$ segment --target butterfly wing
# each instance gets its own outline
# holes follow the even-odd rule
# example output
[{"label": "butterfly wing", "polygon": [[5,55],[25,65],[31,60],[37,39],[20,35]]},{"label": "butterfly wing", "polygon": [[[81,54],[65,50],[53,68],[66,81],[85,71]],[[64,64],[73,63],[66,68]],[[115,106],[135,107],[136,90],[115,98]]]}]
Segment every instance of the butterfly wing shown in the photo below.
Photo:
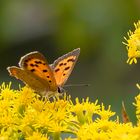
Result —
[{"label": "butterfly wing", "polygon": [[13,67],[9,67],[7,68],[11,76],[17,77],[16,78],[21,80],[26,84],[28,85],[33,89],[41,94],[44,94],[42,93],[46,94],[46,93],[49,89],[48,90],[49,85],[46,85],[46,81],[35,75],[31,72],[27,70],[24,70],[15,66],[11,66]]},{"label": "butterfly wing", "polygon": [[[54,75],[54,74],[48,63],[45,58],[42,54],[36,51],[34,52],[28,53],[28,54],[22,57],[19,63],[19,65],[21,69],[21,70],[18,69],[18,73],[20,71],[20,74],[18,74],[17,77],[23,81],[24,81],[23,75],[21,79],[21,72],[22,73],[28,77],[25,73],[31,74],[33,78],[33,75],[39,82],[39,80],[44,82],[42,83],[46,85],[47,92],[48,91],[56,91],[57,89],[56,81]],[[25,81],[27,85],[28,84],[29,85],[31,81]],[[16,75],[12,74],[15,76],[16,77]],[[24,69],[25,72],[23,72]],[[42,86],[44,86],[43,84]],[[31,87],[33,87],[32,85]],[[21,71],[22,69],[22,72]],[[34,82],[35,84],[35,81]]]},{"label": "butterfly wing", "polygon": [[77,60],[80,53],[80,48],[78,48],[74,50],[73,51],[66,54],[60,57],[56,60],[54,62],[51,66],[53,70],[57,85],[59,86],[63,86],[66,82],[74,67],[74,64],[75,66]]}]

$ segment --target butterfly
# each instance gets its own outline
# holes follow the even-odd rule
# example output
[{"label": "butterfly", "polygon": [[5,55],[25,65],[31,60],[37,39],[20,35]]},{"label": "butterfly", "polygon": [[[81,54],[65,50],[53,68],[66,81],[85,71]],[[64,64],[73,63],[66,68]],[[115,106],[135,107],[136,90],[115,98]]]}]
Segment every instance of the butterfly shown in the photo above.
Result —
[{"label": "butterfly", "polygon": [[11,76],[13,76],[18,79],[19,79],[34,90],[39,94],[42,96],[46,96],[48,97],[51,95],[55,95],[55,93],[60,93],[64,91],[63,86],[64,88],[64,85],[68,79],[72,71],[80,53],[80,48],[78,48],[60,57],[53,62],[54,63],[49,65],[46,59],[42,54],[37,51],[36,51],[29,53],[22,57],[21,58],[19,62],[19,67],[13,66],[7,68],[7,69]]}]

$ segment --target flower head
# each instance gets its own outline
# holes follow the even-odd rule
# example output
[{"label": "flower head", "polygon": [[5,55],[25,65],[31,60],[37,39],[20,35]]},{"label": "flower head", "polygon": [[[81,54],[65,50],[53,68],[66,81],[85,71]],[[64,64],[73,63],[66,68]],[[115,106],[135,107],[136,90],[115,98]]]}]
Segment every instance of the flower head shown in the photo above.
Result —
[{"label": "flower head", "polygon": [[10,85],[5,87],[4,83],[0,88],[0,139],[8,139],[12,140],[17,139],[24,139],[31,140],[38,139],[45,140],[56,139],[60,139],[63,135],[65,140],[74,140],[78,139],[83,140],[89,139],[96,140],[118,140],[116,139],[125,140],[123,139],[132,140],[136,140],[140,139],[140,98],[139,94],[136,98],[136,104],[135,102],[136,110],[136,115],[138,119],[138,122],[136,126],[133,126],[131,122],[126,124],[119,122],[119,117],[114,120],[110,118],[115,115],[116,112],[111,112],[111,105],[106,108],[104,104],[98,105],[98,99],[94,102],[89,101],[89,98],[80,100],[76,97],[76,101],[74,104],[70,97],[65,94],[64,96],[54,98],[51,100],[42,98],[37,95],[30,88],[26,87],[19,90],[14,90],[10,89]]},{"label": "flower head", "polygon": [[138,23],[134,23],[135,29],[135,31],[134,32],[130,31],[128,33],[128,39],[125,37],[123,38],[127,41],[122,43],[126,45],[126,48],[128,52],[128,58],[127,63],[131,64],[134,63],[132,62],[137,63],[137,58],[139,58],[140,56],[140,21],[136,22]]},{"label": "flower head", "polygon": [[37,132],[35,132],[30,136],[26,137],[27,140],[50,140],[47,138],[47,134],[46,136],[41,133]]}]

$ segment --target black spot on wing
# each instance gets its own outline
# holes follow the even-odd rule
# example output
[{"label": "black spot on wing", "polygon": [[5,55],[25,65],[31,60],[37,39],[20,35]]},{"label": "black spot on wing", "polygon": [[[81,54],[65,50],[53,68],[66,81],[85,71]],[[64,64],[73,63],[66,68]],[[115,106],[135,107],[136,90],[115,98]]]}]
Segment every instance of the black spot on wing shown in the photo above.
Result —
[{"label": "black spot on wing", "polygon": [[36,66],[34,64],[30,64],[31,68],[32,67]]},{"label": "black spot on wing", "polygon": [[38,64],[42,64],[42,61],[36,61],[38,60],[34,61],[34,63]]},{"label": "black spot on wing", "polygon": [[32,69],[29,71],[33,72],[36,70],[34,69]]},{"label": "black spot on wing", "polygon": [[39,67],[39,65],[35,64],[36,67]]},{"label": "black spot on wing", "polygon": [[68,59],[67,62],[74,62],[76,60],[74,59]]},{"label": "black spot on wing", "polygon": [[45,72],[44,73],[49,71],[46,69],[45,69],[41,71]]},{"label": "black spot on wing", "polygon": [[54,72],[57,72],[61,69],[58,68],[54,70],[56,71]]},{"label": "black spot on wing", "polygon": [[29,60],[27,59],[25,60],[26,64]]},{"label": "black spot on wing", "polygon": [[30,58],[26,59],[24,62],[26,63],[30,61],[32,59]]},{"label": "black spot on wing", "polygon": [[71,67],[67,67],[63,70],[67,70]]},{"label": "black spot on wing", "polygon": [[64,63],[60,63],[59,66],[62,66],[63,64]]}]

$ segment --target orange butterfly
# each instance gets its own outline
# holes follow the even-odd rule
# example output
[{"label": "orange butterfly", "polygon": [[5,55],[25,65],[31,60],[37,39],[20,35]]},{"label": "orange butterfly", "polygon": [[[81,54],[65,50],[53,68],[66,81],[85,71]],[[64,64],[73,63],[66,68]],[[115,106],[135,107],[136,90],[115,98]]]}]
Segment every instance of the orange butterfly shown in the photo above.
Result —
[{"label": "orange butterfly", "polygon": [[63,87],[72,71],[80,53],[80,48],[78,48],[60,57],[56,60],[55,60],[53,64],[49,65],[47,61],[43,55],[37,51],[29,53],[22,57],[21,56],[21,60],[19,62],[19,67],[13,66],[7,68],[11,76],[13,76],[21,80],[26,84],[32,88],[34,90],[38,92],[38,94],[42,95],[43,96],[48,96],[53,95],[56,93],[60,93],[64,91],[63,88]]}]

